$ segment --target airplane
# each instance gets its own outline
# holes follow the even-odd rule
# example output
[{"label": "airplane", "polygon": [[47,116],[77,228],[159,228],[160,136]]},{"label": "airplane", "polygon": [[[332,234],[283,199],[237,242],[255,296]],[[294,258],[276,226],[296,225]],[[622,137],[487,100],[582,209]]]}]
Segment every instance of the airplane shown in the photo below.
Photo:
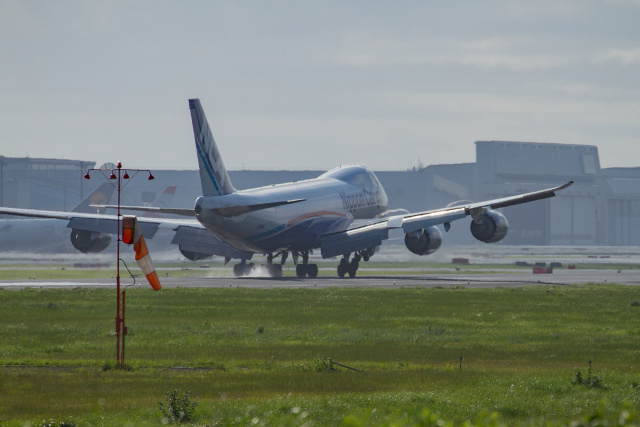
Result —
[{"label": "airplane", "polygon": [[[71,252],[74,250],[61,237],[68,235],[68,229],[62,227],[58,220],[47,218],[41,219],[6,219],[0,220],[0,252],[28,252],[50,253]],[[71,246],[83,253],[92,253],[99,252],[107,248],[111,240],[111,236],[86,230],[72,228],[70,235]],[[70,212],[75,213],[83,213],[98,212],[94,206],[108,203],[115,188],[110,183],[105,182],[76,205]],[[92,246],[86,244],[91,240],[95,242]]]},{"label": "airplane", "polygon": [[[153,234],[162,223],[174,226],[175,235],[172,243],[178,245],[181,252],[191,260],[214,255],[225,257],[225,264],[234,258],[241,261],[233,267],[235,276],[245,276],[252,272],[256,265],[247,262],[256,254],[266,254],[266,269],[272,277],[282,277],[282,266],[291,253],[298,277],[317,277],[318,265],[309,262],[309,255],[318,249],[323,258],[341,257],[337,270],[338,277],[355,277],[361,261],[368,261],[392,230],[402,230],[407,250],[419,255],[429,255],[438,250],[442,242],[439,224],[448,232],[452,222],[470,216],[470,232],[477,240],[487,243],[495,243],[503,239],[508,231],[508,220],[497,209],[551,197],[571,185],[574,181],[552,188],[486,201],[415,213],[393,214],[388,209],[388,197],[372,170],[361,164],[351,164],[335,168],[313,179],[239,191],[233,187],[199,99],[190,99],[189,103],[203,195],[196,199],[194,209],[125,206],[121,208],[186,216],[191,218],[175,220],[140,218],[141,226]],[[70,222],[94,221],[94,230],[104,232],[108,230],[115,234],[114,216],[94,215],[82,218],[66,215]],[[0,213],[34,216],[45,215],[41,212],[0,208]]]}]

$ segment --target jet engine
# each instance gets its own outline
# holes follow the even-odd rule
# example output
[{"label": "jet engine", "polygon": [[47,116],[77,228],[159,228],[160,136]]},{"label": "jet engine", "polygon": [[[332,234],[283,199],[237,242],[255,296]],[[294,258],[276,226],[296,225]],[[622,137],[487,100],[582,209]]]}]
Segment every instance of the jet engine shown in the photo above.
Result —
[{"label": "jet engine", "polygon": [[111,241],[111,235],[92,231],[76,229],[72,229],[70,237],[71,242],[76,249],[83,253],[97,253],[106,249],[109,245]]},{"label": "jet engine", "polygon": [[212,255],[193,251],[189,251],[181,248],[179,246],[179,250],[184,257],[191,261],[195,261],[207,259],[212,257]]},{"label": "jet engine", "polygon": [[430,226],[430,227],[405,234],[405,245],[410,251],[418,255],[427,255],[435,252],[440,246],[442,242],[442,235],[439,229],[434,226]]},{"label": "jet engine", "polygon": [[470,229],[473,236],[478,240],[487,243],[495,243],[503,239],[506,235],[508,231],[508,222],[505,216],[498,212],[490,210],[481,214],[476,221],[472,221],[470,225]]}]

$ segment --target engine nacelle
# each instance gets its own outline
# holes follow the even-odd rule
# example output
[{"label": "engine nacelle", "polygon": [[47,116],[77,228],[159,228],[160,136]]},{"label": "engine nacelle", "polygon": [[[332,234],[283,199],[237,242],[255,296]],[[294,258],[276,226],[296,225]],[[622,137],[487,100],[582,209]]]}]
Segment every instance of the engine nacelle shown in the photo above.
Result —
[{"label": "engine nacelle", "polygon": [[415,254],[420,255],[426,255],[436,252],[441,245],[442,241],[442,235],[439,229],[433,225],[424,229],[405,234],[405,244],[408,249]]},{"label": "engine nacelle", "polygon": [[72,230],[70,237],[73,246],[81,252],[84,253],[97,253],[106,249],[109,245],[111,241],[111,235],[109,234],[85,230],[73,229]]},{"label": "engine nacelle", "polygon": [[207,259],[212,257],[212,255],[200,253],[200,252],[189,251],[181,248],[179,246],[179,250],[184,257],[191,261],[195,261]]},{"label": "engine nacelle", "polygon": [[506,235],[508,231],[508,222],[505,216],[496,211],[490,210],[481,214],[476,221],[472,221],[470,225],[470,229],[473,236],[478,240],[487,243],[495,243],[503,239]]}]

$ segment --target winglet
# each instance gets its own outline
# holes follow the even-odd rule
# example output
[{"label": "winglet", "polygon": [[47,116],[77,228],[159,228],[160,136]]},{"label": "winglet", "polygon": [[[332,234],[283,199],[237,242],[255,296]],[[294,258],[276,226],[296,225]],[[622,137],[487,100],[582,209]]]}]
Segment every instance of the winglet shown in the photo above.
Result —
[{"label": "winglet", "polygon": [[230,180],[226,169],[219,152],[208,123],[199,99],[189,99],[189,107],[191,112],[192,122],[198,158],[202,190],[204,196],[215,196],[229,194],[235,192]]}]

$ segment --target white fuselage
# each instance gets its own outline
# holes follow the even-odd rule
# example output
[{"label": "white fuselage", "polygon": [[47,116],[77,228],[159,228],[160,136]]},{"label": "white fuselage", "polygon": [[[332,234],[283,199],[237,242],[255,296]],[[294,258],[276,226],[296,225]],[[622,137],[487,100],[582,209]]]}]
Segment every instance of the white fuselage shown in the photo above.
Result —
[{"label": "white fuselage", "polygon": [[[197,219],[216,236],[228,244],[240,250],[258,253],[267,253],[281,251],[306,251],[319,247],[320,236],[344,230],[356,219],[374,218],[383,214],[387,210],[388,198],[381,185],[371,170],[361,165],[351,165],[333,170],[315,179],[235,192],[231,194],[219,196],[203,196],[197,199],[195,207]],[[275,207],[270,207],[233,215],[234,208],[281,202],[296,201]]]}]

